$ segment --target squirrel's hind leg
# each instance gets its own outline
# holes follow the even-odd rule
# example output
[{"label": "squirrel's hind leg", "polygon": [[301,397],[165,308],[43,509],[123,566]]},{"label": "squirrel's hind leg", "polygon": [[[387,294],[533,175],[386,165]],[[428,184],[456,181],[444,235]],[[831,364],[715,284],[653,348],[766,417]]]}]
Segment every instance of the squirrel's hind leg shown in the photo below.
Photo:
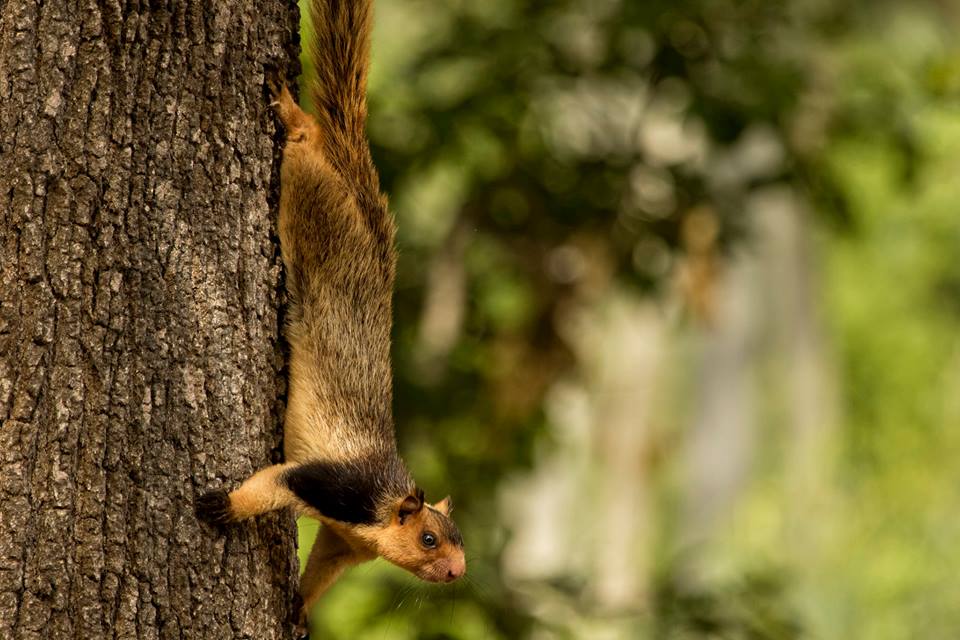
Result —
[{"label": "squirrel's hind leg", "polygon": [[303,111],[293,98],[286,83],[271,80],[268,82],[272,97],[270,105],[274,108],[285,128],[287,139],[291,141],[299,141],[308,136],[311,130],[316,128],[316,123],[312,116]]},{"label": "squirrel's hind leg", "polygon": [[300,581],[300,592],[303,603],[301,614],[301,624],[305,626],[307,618],[312,607],[343,573],[347,568],[373,558],[358,553],[339,536],[326,525],[322,525],[318,530],[307,564]]}]

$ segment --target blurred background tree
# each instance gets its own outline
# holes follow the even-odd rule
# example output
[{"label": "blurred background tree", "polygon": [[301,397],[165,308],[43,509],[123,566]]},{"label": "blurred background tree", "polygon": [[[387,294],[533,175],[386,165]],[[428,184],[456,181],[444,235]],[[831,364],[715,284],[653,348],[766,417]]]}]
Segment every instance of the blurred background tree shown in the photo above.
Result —
[{"label": "blurred background tree", "polygon": [[[395,333],[396,412],[401,449],[431,500],[451,492],[468,546],[469,581],[452,588],[431,588],[380,562],[355,571],[318,606],[315,622],[321,638],[941,638],[960,636],[960,561],[952,550],[960,474],[950,463],[960,444],[960,343],[960,221],[960,48],[955,38],[960,8],[954,1],[534,0],[378,0],[368,134],[399,225],[400,252]],[[314,524],[302,520],[301,537],[314,535]]]}]

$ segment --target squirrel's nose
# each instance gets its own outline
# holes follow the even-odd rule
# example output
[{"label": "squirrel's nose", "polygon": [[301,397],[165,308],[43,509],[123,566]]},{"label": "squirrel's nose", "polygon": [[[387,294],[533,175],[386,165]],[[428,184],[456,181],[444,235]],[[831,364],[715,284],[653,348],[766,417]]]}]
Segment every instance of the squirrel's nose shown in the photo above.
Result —
[{"label": "squirrel's nose", "polygon": [[464,560],[460,560],[458,561],[452,561],[448,567],[447,580],[449,582],[456,580],[464,575],[466,569]]}]

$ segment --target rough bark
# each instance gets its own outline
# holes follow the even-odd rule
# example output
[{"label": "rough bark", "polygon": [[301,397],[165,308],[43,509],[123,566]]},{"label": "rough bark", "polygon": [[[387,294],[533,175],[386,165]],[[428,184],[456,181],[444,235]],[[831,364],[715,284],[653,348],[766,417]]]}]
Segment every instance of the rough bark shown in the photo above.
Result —
[{"label": "rough bark", "polygon": [[191,503],[203,489],[235,484],[278,455],[283,387],[278,315],[280,267],[273,223],[278,192],[278,138],[263,87],[265,68],[286,66],[294,56],[298,14],[295,4],[274,0],[238,0],[141,3],[134,1],[0,0],[0,507],[0,638],[279,638],[292,636],[296,565],[292,516],[278,513],[219,533],[196,520]]}]

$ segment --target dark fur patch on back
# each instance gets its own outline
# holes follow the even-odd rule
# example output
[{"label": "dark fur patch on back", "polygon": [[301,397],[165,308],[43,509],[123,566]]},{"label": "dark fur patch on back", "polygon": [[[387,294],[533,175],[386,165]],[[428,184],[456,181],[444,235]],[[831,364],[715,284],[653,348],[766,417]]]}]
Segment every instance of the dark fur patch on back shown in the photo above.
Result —
[{"label": "dark fur patch on back", "polygon": [[346,462],[314,461],[299,466],[285,473],[284,478],[289,488],[302,500],[325,516],[340,521],[353,524],[372,524],[376,522],[378,509],[382,501],[390,497],[392,486],[383,480],[386,465],[376,463],[373,459]]}]

